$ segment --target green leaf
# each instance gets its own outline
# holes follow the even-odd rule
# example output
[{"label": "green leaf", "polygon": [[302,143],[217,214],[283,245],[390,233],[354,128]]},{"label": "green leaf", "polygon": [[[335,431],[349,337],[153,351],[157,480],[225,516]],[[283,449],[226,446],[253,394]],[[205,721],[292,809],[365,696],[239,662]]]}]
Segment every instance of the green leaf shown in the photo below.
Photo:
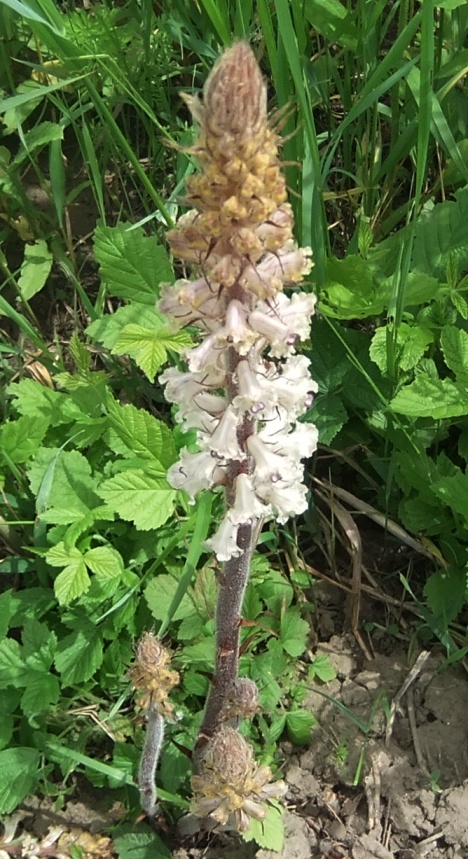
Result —
[{"label": "green leaf", "polygon": [[424,592],[430,609],[436,618],[440,618],[443,622],[446,628],[449,623],[455,619],[463,607],[465,600],[466,584],[465,577],[457,572],[443,571],[439,571],[429,577],[424,588]]},{"label": "green leaf", "polygon": [[309,669],[309,679],[313,679],[318,678],[322,683],[327,683],[336,678],[336,672],[327,654],[318,653]]},{"label": "green leaf", "polygon": [[48,673],[30,670],[27,675],[24,692],[21,699],[21,706],[24,713],[27,717],[32,717],[42,713],[49,712],[52,706],[56,704],[60,696],[60,687],[58,678]]},{"label": "green leaf", "polygon": [[312,729],[317,723],[316,718],[310,713],[304,710],[297,710],[286,714],[286,722],[289,739],[296,745],[305,745],[310,743]]},{"label": "green leaf", "polygon": [[166,328],[150,329],[138,324],[129,324],[121,331],[111,353],[116,355],[129,354],[152,383],[156,374],[167,361],[167,349],[178,354],[193,344],[189,334],[183,331],[173,331]]},{"label": "green leaf", "polygon": [[300,609],[296,607],[286,609],[281,618],[280,631],[280,639],[284,649],[293,657],[297,657],[305,651],[309,632],[309,624],[300,615]]},{"label": "green leaf", "polygon": [[414,418],[421,417],[430,417],[434,419],[441,419],[460,416],[468,413],[468,402],[465,390],[450,379],[435,379],[422,372],[411,384],[404,387],[400,390],[390,404],[392,411]]},{"label": "green leaf", "polygon": [[457,474],[452,476],[447,476],[433,482],[431,489],[440,500],[458,514],[468,523],[468,475],[459,470]]},{"label": "green leaf", "polygon": [[[401,370],[408,371],[416,366],[435,337],[432,332],[420,325],[411,326],[405,323],[401,323],[397,331],[396,350],[397,354],[396,359]],[[376,363],[383,374],[388,373],[387,358],[387,342],[388,330],[386,326],[375,331],[370,348],[370,357]]]},{"label": "green leaf", "polygon": [[35,618],[30,618],[25,621],[22,635],[23,651],[23,655],[28,666],[37,669],[47,671],[52,663],[57,643],[57,638],[54,632],[51,632],[46,624],[40,622]]},{"label": "green leaf", "polygon": [[172,514],[176,493],[169,485],[161,472],[153,466],[149,465],[147,469],[129,469],[104,482],[99,489],[99,493],[107,505],[116,512],[122,519],[133,522],[138,530],[148,530],[156,528],[165,523]]},{"label": "green leaf", "polygon": [[113,845],[120,859],[171,859],[172,853],[161,840],[152,828],[144,824],[139,824],[136,828],[134,827],[129,831],[114,838]]},{"label": "green leaf", "polygon": [[58,601],[60,605],[68,605],[75,599],[83,595],[89,589],[91,582],[88,574],[86,570],[86,566],[82,558],[78,561],[75,561],[68,565],[56,578],[54,584],[54,590]]},{"label": "green leaf", "polygon": [[52,426],[56,426],[63,421],[63,414],[64,398],[62,394],[47,387],[31,379],[24,379],[17,383],[9,384],[7,391],[15,400],[15,407],[22,415],[26,415],[32,417],[37,417],[49,421]]},{"label": "green leaf", "polygon": [[19,686],[24,685],[24,680],[27,675],[28,670],[23,659],[20,646],[15,640],[7,638],[0,642],[0,688],[4,688],[10,685]]},{"label": "green leaf", "polygon": [[60,605],[67,605],[87,591],[90,585],[90,580],[82,553],[75,547],[67,547],[61,542],[49,550],[45,558],[51,566],[58,567],[65,567],[63,571],[58,575],[54,583],[54,590],[58,601]]},{"label": "green leaf", "polygon": [[10,623],[14,610],[12,595],[12,591],[8,590],[0,594],[0,640],[4,638],[9,628]]},{"label": "green leaf", "polygon": [[34,791],[40,775],[40,754],[36,749],[21,747],[0,751],[0,814],[10,814],[22,802],[27,795]]},{"label": "green leaf", "polygon": [[53,259],[53,255],[49,250],[46,243],[43,239],[38,239],[34,244],[25,246],[24,257],[18,282],[21,294],[24,300],[28,301],[43,288],[49,276],[52,267]]},{"label": "green leaf", "polygon": [[[178,580],[167,574],[163,574],[155,577],[147,586],[144,591],[144,595],[151,613],[156,620],[163,620],[171,604],[177,590],[178,584]],[[194,611],[194,606],[192,601],[188,595],[184,595],[172,619],[179,620],[193,615]]]},{"label": "green leaf", "polygon": [[358,32],[353,13],[347,10],[339,0],[306,0],[304,11],[307,19],[313,28],[319,31],[330,43],[344,46],[352,51],[356,51],[358,43]]},{"label": "green leaf", "polygon": [[441,346],[446,364],[455,374],[460,382],[468,382],[468,334],[465,330],[460,329],[453,325],[447,325],[442,329],[441,336]]},{"label": "green leaf", "polygon": [[124,565],[122,557],[118,551],[111,547],[107,546],[98,546],[87,551],[84,556],[84,560],[88,568],[99,578],[107,580],[117,578],[121,578],[124,572]]},{"label": "green leaf", "polygon": [[74,517],[69,521],[75,521],[76,514],[85,515],[100,503],[99,497],[96,493],[96,482],[91,475],[91,468],[87,459],[77,450],[68,451],[56,448],[41,448],[28,471],[28,475],[32,491],[37,497],[47,483],[47,490],[44,494],[42,507],[38,512],[51,508],[74,511]]},{"label": "green leaf", "polygon": [[284,844],[284,827],[282,817],[282,809],[277,805],[272,803],[267,805],[267,812],[263,821],[259,821],[252,819],[248,830],[242,834],[243,839],[248,842],[253,840],[262,848],[269,851],[282,852]]},{"label": "green leaf", "polygon": [[320,443],[324,445],[330,445],[332,441],[346,423],[348,418],[348,414],[340,396],[331,393],[323,395],[320,394],[315,397],[312,407],[307,413],[306,418],[315,424],[318,430]]},{"label": "green leaf", "polygon": [[3,450],[12,461],[17,464],[26,462],[32,456],[36,453],[41,444],[49,426],[49,420],[46,418],[34,417],[25,415],[14,421],[10,421],[4,424],[0,432],[0,443]]},{"label": "green leaf", "polygon": [[69,686],[85,682],[91,678],[102,664],[103,658],[102,638],[99,632],[92,624],[83,619],[79,629],[64,638],[58,643],[55,664],[57,671],[61,674],[64,685]]},{"label": "green leaf", "polygon": [[2,713],[0,720],[0,751],[9,745],[12,737],[15,721],[13,715]]},{"label": "green leaf", "polygon": [[121,221],[116,227],[110,227],[99,225],[95,231],[94,243],[95,255],[100,267],[101,276],[111,294],[123,299],[153,306],[158,295],[160,282],[172,281],[173,273],[165,249],[157,244],[153,237],[146,237],[142,229],[128,229],[132,226]]},{"label": "green leaf", "polygon": [[[117,441],[111,436],[111,443],[114,450],[124,456],[135,454],[150,460],[157,460],[166,470],[177,460],[177,454],[171,430],[162,422],[158,420],[148,412],[129,404],[122,406],[112,401],[109,407],[110,426],[117,437]],[[119,445],[119,440],[124,443]]]},{"label": "green leaf", "polygon": [[161,782],[165,789],[172,793],[177,793],[191,775],[191,765],[187,755],[183,753],[174,745],[169,743],[164,745],[159,772]]},{"label": "green leaf", "polygon": [[45,121],[36,125],[24,134],[23,145],[15,159],[15,164],[23,160],[38,149],[42,148],[46,145],[55,140],[62,140],[64,132],[63,126],[55,122]]},{"label": "green leaf", "polygon": [[158,329],[167,323],[164,317],[156,311],[154,307],[135,302],[130,305],[121,306],[112,314],[101,316],[87,327],[86,334],[104,345],[106,349],[112,350],[116,343],[123,329],[130,324],[138,324],[148,329]]},{"label": "green leaf", "polygon": [[448,261],[452,258],[460,271],[468,267],[468,237],[466,227],[468,216],[468,188],[466,187],[457,192],[455,201],[446,201],[437,205],[417,222],[413,254],[413,266],[443,280]]}]

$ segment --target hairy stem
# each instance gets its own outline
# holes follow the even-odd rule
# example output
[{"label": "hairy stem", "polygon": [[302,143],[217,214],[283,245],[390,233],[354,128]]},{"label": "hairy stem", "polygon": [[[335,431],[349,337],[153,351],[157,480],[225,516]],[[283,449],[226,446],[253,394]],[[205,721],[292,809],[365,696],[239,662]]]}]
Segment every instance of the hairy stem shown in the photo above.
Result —
[{"label": "hairy stem", "polygon": [[245,524],[239,527],[238,544],[243,550],[243,554],[226,562],[221,573],[216,621],[217,621],[215,674],[208,696],[203,719],[196,747],[196,754],[221,725],[223,708],[237,678],[239,657],[239,642],[242,605],[249,574],[251,558],[256,537],[256,527],[250,524]]},{"label": "hairy stem", "polygon": [[164,734],[164,719],[151,705],[147,712],[147,724],[144,745],[140,761],[139,776],[140,801],[142,809],[151,819],[157,811],[157,794],[155,782],[155,776],[162,743]]}]

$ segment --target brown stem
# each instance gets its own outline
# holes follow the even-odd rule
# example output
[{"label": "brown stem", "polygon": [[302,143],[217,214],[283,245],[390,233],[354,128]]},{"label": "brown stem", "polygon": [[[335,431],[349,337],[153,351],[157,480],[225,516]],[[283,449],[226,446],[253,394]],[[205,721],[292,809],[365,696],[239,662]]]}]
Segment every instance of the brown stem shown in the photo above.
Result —
[{"label": "brown stem", "polygon": [[238,676],[239,642],[242,604],[248,579],[256,532],[256,528],[251,524],[244,524],[239,527],[237,542],[243,550],[243,554],[226,562],[221,575],[216,618],[217,623],[216,644],[215,676],[210,688],[195,751],[195,760],[200,750],[220,726],[222,719],[222,710]]}]

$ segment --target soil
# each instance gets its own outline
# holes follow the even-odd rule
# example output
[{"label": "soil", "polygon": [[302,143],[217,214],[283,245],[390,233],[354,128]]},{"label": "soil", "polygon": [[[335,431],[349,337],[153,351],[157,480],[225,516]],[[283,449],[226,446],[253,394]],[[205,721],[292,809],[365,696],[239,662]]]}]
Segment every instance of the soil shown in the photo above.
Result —
[{"label": "soil", "polygon": [[[304,705],[314,713],[319,722],[308,748],[294,748],[288,742],[282,746],[286,759],[284,776],[289,788],[286,800],[285,845],[281,854],[240,844],[232,849],[219,845],[206,849],[176,850],[174,859],[332,859],[468,859],[468,677],[461,667],[444,670],[442,654],[424,652],[418,661],[421,668],[406,692],[401,693],[416,659],[409,660],[405,650],[396,648],[390,653],[379,653],[371,662],[366,661],[351,635],[334,635],[318,649],[328,655],[337,673],[337,678],[323,688],[312,688]],[[323,698],[322,690],[335,701]]]}]

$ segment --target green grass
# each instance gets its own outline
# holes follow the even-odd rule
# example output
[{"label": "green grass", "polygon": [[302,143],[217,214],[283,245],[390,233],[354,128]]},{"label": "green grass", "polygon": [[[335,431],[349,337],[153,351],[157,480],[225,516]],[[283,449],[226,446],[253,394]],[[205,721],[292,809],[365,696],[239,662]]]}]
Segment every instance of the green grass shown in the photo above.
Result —
[{"label": "green grass", "polygon": [[[363,513],[347,510],[361,532],[365,565],[390,563],[382,585],[385,594],[411,603],[411,636],[425,643],[440,642],[450,663],[465,657],[468,553],[468,299],[468,90],[467,3],[300,0],[172,0],[161,7],[146,0],[96,4],[91,15],[80,4],[35,0],[0,0],[0,312],[2,319],[1,531],[5,544],[0,601],[0,761],[14,773],[28,769],[15,792],[0,781],[0,809],[8,813],[26,793],[38,790],[60,798],[57,766],[65,779],[77,766],[98,789],[115,790],[136,817],[138,797],[132,785],[141,739],[126,675],[135,637],[151,626],[162,628],[185,670],[178,703],[184,718],[169,728],[170,745],[160,773],[167,817],[179,816],[173,795],[188,796],[188,762],[182,750],[193,745],[212,660],[215,579],[200,546],[220,505],[211,497],[165,520],[172,503],[162,497],[154,453],[142,443],[148,428],[166,444],[167,465],[183,443],[154,377],[166,360],[175,364],[186,343],[169,334],[153,309],[159,283],[173,277],[163,235],[183,209],[183,184],[194,168],[191,122],[179,93],[199,91],[218,53],[235,38],[249,38],[268,80],[271,115],[280,117],[282,152],[299,243],[313,249],[311,285],[321,300],[308,351],[320,390],[308,418],[318,424],[322,446],[308,472],[352,491],[393,526],[385,532],[385,556],[373,558],[373,527]],[[312,590],[303,569],[340,566],[347,537],[323,500],[311,493],[310,511],[291,529],[266,528],[247,596],[243,651],[243,670],[262,684],[263,715],[252,725],[251,738],[268,763],[275,760],[277,740],[285,730],[296,741],[306,742],[313,725],[287,712],[286,700],[300,704],[306,688],[291,653],[304,657],[308,630],[301,613],[311,610]],[[121,477],[130,474],[158,497],[159,523],[147,533],[135,526],[135,499]],[[107,733],[67,715],[83,705],[111,714]],[[285,611],[297,632],[296,644],[281,640]],[[398,528],[412,536],[412,550],[399,551]],[[104,549],[105,571],[96,564],[95,548]],[[122,276],[127,261],[136,260],[132,276]],[[159,333],[158,349],[148,347],[154,329]],[[85,227],[77,228],[75,218],[86,209]]]}]

